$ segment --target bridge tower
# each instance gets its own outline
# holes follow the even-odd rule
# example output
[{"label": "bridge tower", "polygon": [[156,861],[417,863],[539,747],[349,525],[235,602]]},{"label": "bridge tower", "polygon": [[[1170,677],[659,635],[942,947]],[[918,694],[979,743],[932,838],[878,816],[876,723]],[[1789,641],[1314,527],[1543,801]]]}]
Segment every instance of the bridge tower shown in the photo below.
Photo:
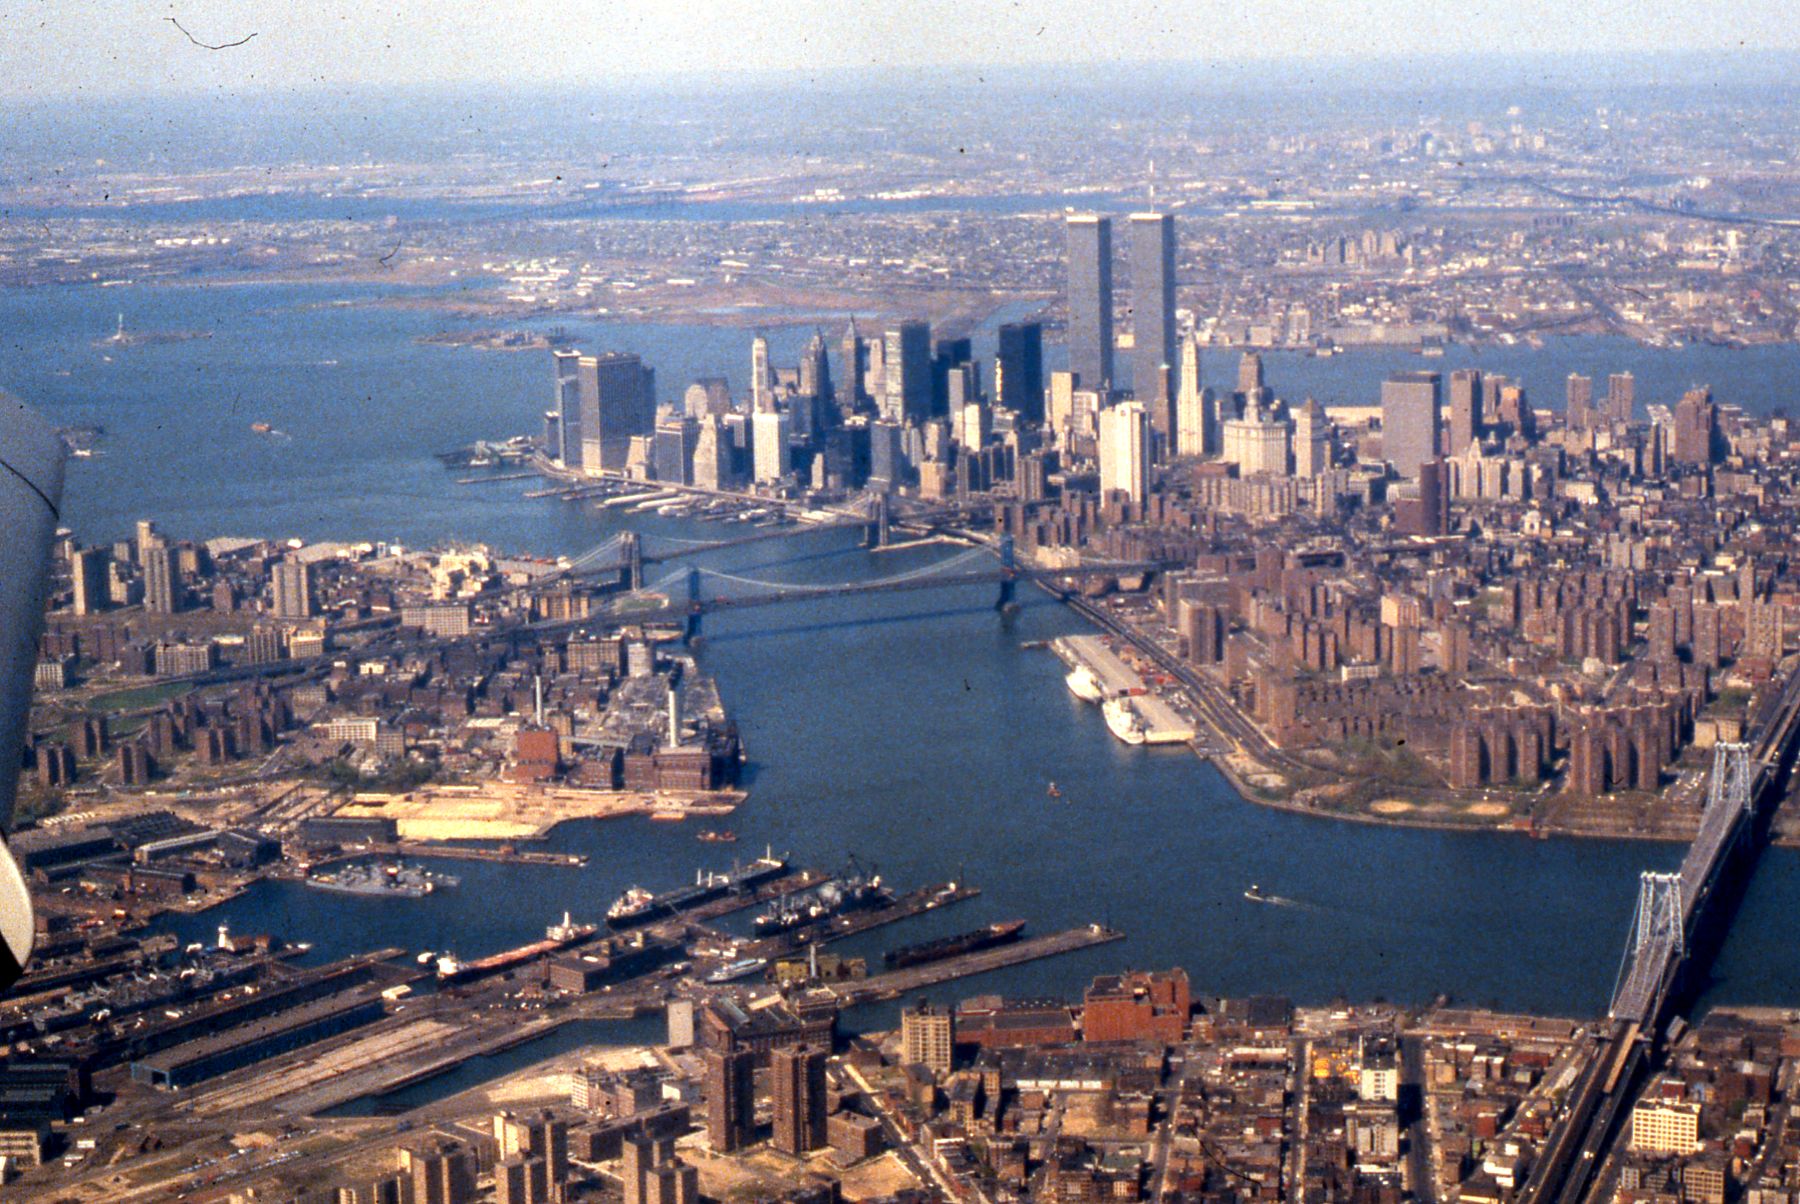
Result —
[{"label": "bridge tower", "polygon": [[1640,892],[1629,938],[1615,987],[1610,1013],[1614,1019],[1627,1018],[1641,1020],[1658,984],[1644,979],[1640,970],[1640,961],[1645,967],[1660,968],[1672,958],[1677,962],[1684,956],[1686,941],[1682,879],[1679,872],[1663,873],[1645,870],[1640,877]]},{"label": "bridge tower", "polygon": [[864,546],[871,549],[889,546],[891,536],[888,497],[885,493],[876,493],[873,497],[870,521],[865,530]]},{"label": "bridge tower", "polygon": [[999,594],[995,609],[999,611],[1005,611],[1014,605],[1016,582],[1016,555],[1013,537],[1009,534],[1002,534],[999,546],[999,555],[1003,574],[999,584]]},{"label": "bridge tower", "polygon": [[620,537],[625,569],[625,586],[632,592],[640,592],[643,587],[643,562],[640,538],[636,531],[625,531]]},{"label": "bridge tower", "polygon": [[701,593],[701,570],[697,567],[690,567],[685,574],[686,592],[686,602],[683,629],[684,642],[691,642],[700,636],[702,612],[700,597]]},{"label": "bridge tower", "polygon": [[1709,806],[1721,802],[1746,812],[1754,809],[1753,780],[1748,744],[1719,742],[1714,747],[1714,763],[1709,782]]}]

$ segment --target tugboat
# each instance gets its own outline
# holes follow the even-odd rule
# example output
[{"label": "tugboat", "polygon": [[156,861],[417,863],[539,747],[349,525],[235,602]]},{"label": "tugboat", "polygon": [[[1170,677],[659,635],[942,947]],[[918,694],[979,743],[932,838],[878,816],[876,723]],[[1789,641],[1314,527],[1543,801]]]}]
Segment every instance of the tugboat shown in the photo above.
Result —
[{"label": "tugboat", "polygon": [[1051,781],[1048,785],[1047,794],[1050,798],[1058,798],[1062,797],[1062,793],[1055,782]]}]

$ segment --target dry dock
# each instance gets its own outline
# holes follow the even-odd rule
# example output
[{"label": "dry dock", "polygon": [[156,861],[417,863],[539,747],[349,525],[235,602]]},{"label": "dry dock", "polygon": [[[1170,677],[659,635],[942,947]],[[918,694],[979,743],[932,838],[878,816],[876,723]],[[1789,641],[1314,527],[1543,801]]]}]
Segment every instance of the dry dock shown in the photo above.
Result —
[{"label": "dry dock", "polygon": [[1123,932],[1100,925],[1089,925],[920,966],[878,975],[835,989],[843,1006],[893,999],[929,986],[1123,939]]}]

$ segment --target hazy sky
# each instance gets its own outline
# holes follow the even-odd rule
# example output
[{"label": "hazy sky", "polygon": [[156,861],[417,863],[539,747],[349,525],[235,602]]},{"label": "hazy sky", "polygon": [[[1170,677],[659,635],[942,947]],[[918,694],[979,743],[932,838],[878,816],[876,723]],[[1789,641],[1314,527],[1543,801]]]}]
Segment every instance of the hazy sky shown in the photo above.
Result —
[{"label": "hazy sky", "polygon": [[[826,75],[863,68],[998,63],[1084,64],[1144,60],[1222,60],[1452,53],[1787,49],[1800,47],[1793,0],[1736,0],[1713,6],[1694,0],[1468,0],[1446,4],[1405,0],[1180,0],[1174,3],[1107,0],[587,0],[527,4],[510,0],[371,0],[358,4],[312,0],[0,0],[0,96],[110,95],[405,83],[592,84],[625,77],[699,79],[736,69],[802,69]],[[250,41],[211,51],[192,44],[170,17],[203,43]]]}]

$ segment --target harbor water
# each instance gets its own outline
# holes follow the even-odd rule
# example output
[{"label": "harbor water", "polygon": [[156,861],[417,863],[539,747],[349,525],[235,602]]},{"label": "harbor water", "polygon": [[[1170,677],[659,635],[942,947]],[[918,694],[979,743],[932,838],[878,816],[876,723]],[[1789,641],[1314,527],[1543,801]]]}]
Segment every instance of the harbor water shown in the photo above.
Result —
[{"label": "harbor water", "polygon": [[[1109,736],[1098,709],[1069,695],[1057,660],[1030,645],[1084,627],[1057,603],[1028,591],[1016,616],[996,614],[992,586],[836,598],[708,616],[700,658],[744,732],[751,799],[730,821],[740,844],[698,844],[694,827],[641,820],[563,825],[548,846],[590,855],[584,869],[446,862],[461,884],[420,899],[363,898],[268,882],[216,911],[169,924],[195,940],[221,923],[313,942],[315,959],[387,945],[474,957],[534,938],[564,910],[592,920],[629,884],[665,889],[769,846],[807,864],[836,865],[852,851],[897,887],[956,878],[982,888],[981,898],[847,943],[877,964],[881,949],[1016,916],[1035,934],[1096,921],[1122,928],[1128,940],[934,989],[941,1000],[982,992],[1075,997],[1096,972],[1182,964],[1201,993],[1424,1001],[1443,992],[1465,1002],[1572,1015],[1599,1013],[1611,988],[1641,869],[1672,867],[1680,850],[1651,844],[1402,830],[1335,823],[1246,804],[1211,767],[1182,750],[1127,748]],[[103,424],[96,456],[71,465],[65,520],[84,541],[110,539],[152,516],[176,539],[231,534],[404,541],[480,540],[508,550],[573,554],[626,525],[693,540],[742,530],[522,497],[531,482],[459,486],[431,452],[534,428],[549,395],[549,358],[418,343],[457,324],[428,309],[367,304],[380,298],[355,286],[185,286],[113,289],[77,287],[0,291],[0,383],[67,424]],[[1634,370],[1640,402],[1671,402],[1692,382],[1711,381],[1720,399],[1763,412],[1785,404],[1795,348],[1646,350],[1608,339],[1422,360],[1401,352],[1268,358],[1276,392],[1368,404],[1388,370],[1475,362],[1523,378],[1543,405],[1570,371]],[[1800,857],[1767,853],[1718,965],[1712,1001],[1800,1006],[1800,955],[1783,922],[1800,908]],[[802,534],[714,554],[715,565],[758,577],[818,583],[886,577],[954,552],[940,547],[870,553],[839,532]],[[671,398],[696,374],[746,377],[748,332],[736,329],[569,324],[580,345],[640,351]],[[179,342],[109,344],[121,312],[127,330],[205,333]],[[770,330],[776,360],[791,360],[811,329]],[[1208,380],[1229,381],[1234,358],[1208,360]],[[1245,900],[1252,882],[1284,904]]]}]

